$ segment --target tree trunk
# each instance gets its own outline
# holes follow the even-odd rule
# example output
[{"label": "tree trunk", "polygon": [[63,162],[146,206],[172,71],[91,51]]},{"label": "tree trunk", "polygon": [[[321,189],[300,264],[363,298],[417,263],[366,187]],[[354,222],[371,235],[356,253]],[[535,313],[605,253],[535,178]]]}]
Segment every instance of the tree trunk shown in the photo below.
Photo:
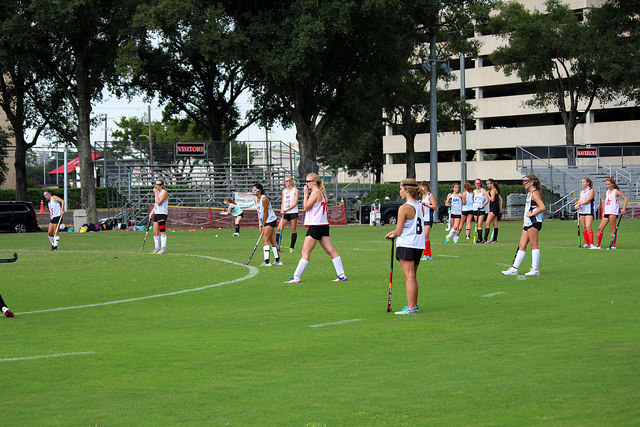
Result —
[{"label": "tree trunk", "polygon": [[26,168],[26,156],[27,146],[22,129],[17,129],[12,126],[14,130],[15,144],[15,159],[14,163],[16,178],[16,185],[15,200],[22,201],[27,201],[27,190],[28,186]]},{"label": "tree trunk", "polygon": [[568,166],[576,166],[576,162],[574,145],[574,131],[576,126],[575,123],[569,123],[565,125],[565,136],[566,144],[567,162]]},{"label": "tree trunk", "polygon": [[96,185],[94,175],[94,165],[91,153],[90,127],[91,100],[89,95],[88,84],[83,84],[83,79],[81,76],[78,80],[78,98],[77,103],[78,127],[76,133],[77,137],[76,146],[78,151],[80,170],[81,192],[81,207],[86,210],[88,223],[97,223],[96,196]]},{"label": "tree trunk", "polygon": [[296,138],[299,144],[300,156],[300,161],[298,169],[298,172],[300,179],[304,179],[310,173],[319,173],[319,167],[316,162],[317,154],[317,148],[319,144],[316,133],[312,131],[307,123],[296,123]]},{"label": "tree trunk", "polygon": [[415,137],[414,133],[409,135],[405,135],[406,147],[406,177],[415,179],[416,175],[415,163],[415,147],[414,145]]}]

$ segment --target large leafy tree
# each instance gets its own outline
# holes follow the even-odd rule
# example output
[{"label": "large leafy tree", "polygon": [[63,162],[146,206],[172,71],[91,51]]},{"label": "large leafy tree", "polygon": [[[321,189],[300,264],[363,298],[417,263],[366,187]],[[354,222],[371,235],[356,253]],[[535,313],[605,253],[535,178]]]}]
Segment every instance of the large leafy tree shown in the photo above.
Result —
[{"label": "large leafy tree", "polygon": [[8,168],[4,159],[8,156],[8,152],[7,148],[9,144],[8,134],[4,131],[0,129],[0,185],[3,184],[6,180]]},{"label": "large leafy tree", "polygon": [[[82,0],[32,0],[29,5],[32,35],[31,45],[23,47],[31,52],[44,69],[39,79],[49,81],[53,90],[62,92],[72,114],[75,135],[73,141],[77,149],[80,163],[81,197],[81,205],[87,212],[89,222],[97,222],[95,198],[95,182],[90,135],[92,103],[100,99],[104,88],[117,77],[116,60],[121,46],[130,38],[131,22],[139,2],[132,0],[94,0],[90,5]],[[68,123],[69,116],[61,116],[60,123]],[[64,125],[53,125],[54,129],[64,130]]]},{"label": "large leafy tree", "polygon": [[590,26],[595,34],[590,43],[597,69],[604,81],[605,85],[620,96],[640,103],[640,64],[635,54],[640,51],[640,0],[609,0],[601,7],[592,9],[588,17]]},{"label": "large leafy tree", "polygon": [[589,20],[582,23],[570,8],[556,0],[548,0],[545,11],[529,11],[520,3],[512,2],[505,5],[493,21],[494,28],[508,43],[498,49],[490,56],[497,68],[502,70],[508,75],[515,74],[523,81],[535,84],[536,93],[525,105],[535,108],[547,108],[551,106],[559,109],[565,128],[565,142],[567,146],[567,160],[569,165],[575,165],[574,147],[574,130],[589,112],[595,99],[608,100],[612,94],[604,90],[601,76],[598,72],[593,50],[594,32]]},{"label": "large leafy tree", "polygon": [[256,104],[266,120],[278,120],[285,125],[294,125],[301,156],[299,175],[318,170],[316,162],[318,146],[337,119],[348,116],[347,101],[358,99],[364,94],[378,91],[390,80],[396,79],[415,46],[414,31],[435,6],[433,1],[405,1],[365,0],[356,2],[347,0],[332,1],[291,0],[287,1],[252,1],[230,2],[229,9],[236,18],[237,25],[248,33],[250,38],[247,67],[251,76]]},{"label": "large leafy tree", "polygon": [[202,0],[160,0],[145,8],[140,17],[147,27],[146,37],[141,40],[138,49],[138,57],[134,60],[132,84],[145,92],[149,96],[157,95],[161,103],[165,104],[165,117],[170,118],[186,117],[200,128],[206,130],[206,139],[212,142],[212,154],[215,163],[223,163],[227,143],[255,121],[251,115],[242,120],[237,104],[238,98],[247,88],[247,81],[243,71],[241,59],[246,40],[242,33],[232,22],[219,3]]}]

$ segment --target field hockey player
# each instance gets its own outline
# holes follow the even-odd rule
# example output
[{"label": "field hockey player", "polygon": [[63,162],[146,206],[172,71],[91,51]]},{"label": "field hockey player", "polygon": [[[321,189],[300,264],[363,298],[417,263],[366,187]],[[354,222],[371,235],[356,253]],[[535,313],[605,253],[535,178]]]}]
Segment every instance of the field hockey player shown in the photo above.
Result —
[{"label": "field hockey player", "polygon": [[220,215],[227,215],[232,214],[230,215],[234,216],[235,232],[231,235],[235,236],[239,236],[240,224],[243,218],[244,213],[242,209],[237,205],[233,199],[229,198],[225,198],[224,201],[227,206],[226,211],[222,211]]},{"label": "field hockey player", "polygon": [[48,206],[50,217],[48,228],[48,234],[51,245],[51,251],[57,251],[60,238],[59,235],[59,228],[64,212],[65,205],[63,199],[54,195],[49,191],[45,191],[43,194],[48,202]]},{"label": "field hockey player", "polygon": [[284,181],[285,187],[282,192],[282,197],[281,210],[282,216],[279,223],[277,233],[277,239],[278,247],[281,248],[282,233],[285,226],[289,223],[291,224],[291,237],[289,251],[293,253],[296,244],[297,236],[298,207],[299,195],[299,191],[292,176],[287,176]]},{"label": "field hockey player", "polygon": [[[616,249],[616,242],[617,238],[616,231],[616,220],[620,215],[625,213],[628,202],[628,198],[623,194],[620,191],[618,186],[613,178],[606,178],[606,184],[607,188],[605,205],[604,210],[604,215],[598,228],[597,239],[596,246],[591,249],[601,249],[601,242],[603,238],[603,233],[608,223],[611,225],[611,241],[610,249]],[[618,197],[622,198],[625,202],[621,209],[618,201]]]},{"label": "field hockey player", "polygon": [[277,225],[277,217],[273,209],[269,198],[265,195],[264,188],[260,183],[256,183],[252,189],[254,195],[257,199],[257,212],[260,231],[263,237],[263,247],[264,261],[260,266],[271,266],[270,261],[270,252],[272,248],[275,259],[273,265],[282,265],[276,240],[275,233],[275,229]]},{"label": "field hockey player", "polygon": [[153,190],[154,194],[154,207],[150,213],[149,218],[153,225],[153,229],[154,243],[155,247],[153,253],[156,254],[166,254],[167,239],[166,230],[166,226],[168,215],[168,193],[164,187],[164,180],[158,179],[155,183]]},{"label": "field hockey player", "polygon": [[585,243],[583,247],[586,248],[590,248],[595,247],[593,237],[592,225],[595,213],[595,205],[594,201],[595,197],[595,192],[593,188],[593,183],[591,179],[587,177],[581,179],[582,189],[574,209],[578,210],[579,223],[582,228],[582,232]]},{"label": "field hockey player", "polygon": [[451,187],[451,192],[447,196],[445,203],[450,209],[450,214],[451,228],[449,234],[446,236],[445,243],[448,244],[452,238],[454,243],[458,244],[458,236],[461,229],[461,221],[463,201],[462,195],[459,193],[460,185],[456,183]]},{"label": "field hockey player", "polygon": [[422,257],[423,260],[433,260],[431,248],[430,235],[431,228],[434,222],[435,212],[437,208],[437,202],[433,193],[431,192],[429,183],[423,180],[420,184],[420,189],[423,197],[420,201],[421,205],[424,206],[424,231],[425,245]]},{"label": "field hockey player", "polygon": [[424,234],[424,224],[423,209],[420,200],[422,191],[413,177],[401,181],[399,193],[402,199],[407,201],[398,209],[398,219],[395,230],[388,233],[384,238],[389,239],[397,238],[396,258],[400,263],[406,282],[407,304],[403,309],[394,314],[405,315],[415,314],[420,310],[417,303],[418,293],[417,270],[421,259],[422,249],[425,243]]}]

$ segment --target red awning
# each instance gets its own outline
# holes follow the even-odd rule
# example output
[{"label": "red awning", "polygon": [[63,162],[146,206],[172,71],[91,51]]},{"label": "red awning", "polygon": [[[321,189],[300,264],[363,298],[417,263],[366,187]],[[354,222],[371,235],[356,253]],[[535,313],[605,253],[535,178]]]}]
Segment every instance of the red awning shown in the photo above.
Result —
[{"label": "red awning", "polygon": [[[66,166],[67,168],[67,173],[70,173],[74,171],[79,165],[79,157],[76,157],[76,158],[68,162]],[[65,165],[61,165],[61,166],[47,173],[50,174],[63,174]],[[97,158],[101,157],[101,153],[99,152],[93,152],[91,153],[92,157],[92,160],[96,160]]]}]

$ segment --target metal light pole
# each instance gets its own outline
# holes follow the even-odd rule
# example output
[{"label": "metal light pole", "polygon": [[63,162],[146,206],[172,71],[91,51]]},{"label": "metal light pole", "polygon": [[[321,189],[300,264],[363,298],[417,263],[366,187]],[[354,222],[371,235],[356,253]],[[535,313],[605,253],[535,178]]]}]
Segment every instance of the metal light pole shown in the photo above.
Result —
[{"label": "metal light pole", "polygon": [[460,87],[461,109],[460,129],[461,133],[461,185],[460,190],[467,180],[466,150],[466,118],[464,112],[464,104],[466,100],[465,71],[465,58],[464,53],[460,53]]},{"label": "metal light pole", "polygon": [[430,46],[430,61],[431,65],[430,84],[430,183],[431,191],[434,195],[437,203],[438,197],[438,161],[437,138],[437,83],[436,50],[436,35],[434,30]]}]

